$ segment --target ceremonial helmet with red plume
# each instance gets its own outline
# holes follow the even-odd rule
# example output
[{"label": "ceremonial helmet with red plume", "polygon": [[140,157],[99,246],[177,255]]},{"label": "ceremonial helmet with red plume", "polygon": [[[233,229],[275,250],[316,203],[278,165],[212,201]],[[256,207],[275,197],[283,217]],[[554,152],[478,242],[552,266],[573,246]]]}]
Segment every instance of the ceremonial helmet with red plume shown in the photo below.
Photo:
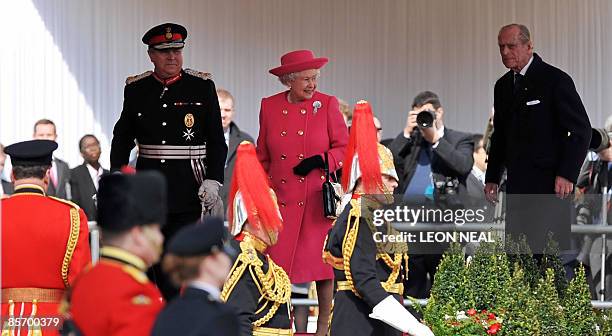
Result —
[{"label": "ceremonial helmet with red plume", "polygon": [[389,149],[378,143],[371,106],[367,101],[361,100],[355,105],[353,116],[348,146],[346,152],[345,164],[342,176],[342,187],[347,193],[351,193],[354,189],[358,180],[361,179],[364,192],[369,194],[388,193],[382,181],[382,175],[388,175],[399,181],[398,176],[393,163],[393,157]]},{"label": "ceremonial helmet with red plume", "polygon": [[[269,187],[267,175],[257,158],[254,144],[244,140],[237,148],[237,157],[230,188],[228,212],[229,228],[231,235],[237,236],[245,229],[265,242],[277,243],[278,233],[282,228],[283,223],[274,191]],[[244,227],[248,220],[248,226]]]}]

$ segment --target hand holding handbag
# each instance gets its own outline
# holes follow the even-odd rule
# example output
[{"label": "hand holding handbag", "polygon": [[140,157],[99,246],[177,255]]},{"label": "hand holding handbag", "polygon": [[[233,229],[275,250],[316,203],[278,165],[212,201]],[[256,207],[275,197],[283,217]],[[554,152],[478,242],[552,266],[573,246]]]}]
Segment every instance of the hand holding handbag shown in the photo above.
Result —
[{"label": "hand holding handbag", "polygon": [[[324,163],[325,181],[322,186],[323,200],[323,206],[324,214],[326,218],[333,219],[337,218],[336,210],[338,209],[340,200],[341,200],[340,196],[342,193],[341,189],[341,185],[335,181],[333,181],[330,177],[328,161],[328,154],[326,151],[324,154]],[[333,175],[334,179],[335,180],[335,175]]]}]

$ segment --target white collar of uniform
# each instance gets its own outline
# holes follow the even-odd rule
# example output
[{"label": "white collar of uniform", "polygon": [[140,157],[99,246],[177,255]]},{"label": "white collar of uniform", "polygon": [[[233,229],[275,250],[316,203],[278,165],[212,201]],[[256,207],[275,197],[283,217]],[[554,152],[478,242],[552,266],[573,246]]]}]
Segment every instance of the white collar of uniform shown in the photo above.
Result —
[{"label": "white collar of uniform", "polygon": [[205,282],[195,280],[197,281],[188,282],[188,286],[194,288],[206,291],[210,295],[213,300],[219,301],[220,299],[220,291],[217,287]]}]

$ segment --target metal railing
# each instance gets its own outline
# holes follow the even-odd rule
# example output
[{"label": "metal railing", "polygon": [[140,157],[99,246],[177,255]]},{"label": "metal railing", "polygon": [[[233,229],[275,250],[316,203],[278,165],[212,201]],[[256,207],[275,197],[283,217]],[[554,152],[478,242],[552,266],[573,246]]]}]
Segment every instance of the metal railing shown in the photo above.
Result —
[{"label": "metal railing", "polygon": [[[460,225],[445,223],[420,223],[416,225],[399,223],[393,225],[400,231],[408,232],[429,231],[457,231],[461,232],[474,231],[504,231],[504,224],[496,223],[480,223],[478,224],[468,223]],[[603,235],[612,234],[612,226],[598,224],[586,225],[581,225],[573,224],[570,231],[575,234],[590,234]],[[100,253],[100,232],[95,221],[90,221],[88,224],[90,232],[90,245],[91,249],[92,263],[97,263]],[[612,309],[612,301],[604,301],[602,293],[600,301],[591,301],[594,308],[601,309]],[[318,301],[310,299],[292,299],[292,303],[297,306],[316,306]],[[418,303],[422,305],[427,305],[427,299],[418,299]],[[405,300],[404,305],[409,306],[413,305],[411,301]],[[602,258],[605,258],[605,249],[602,249]],[[605,289],[602,282],[601,287],[602,291]],[[603,267],[601,273],[605,273]]]}]

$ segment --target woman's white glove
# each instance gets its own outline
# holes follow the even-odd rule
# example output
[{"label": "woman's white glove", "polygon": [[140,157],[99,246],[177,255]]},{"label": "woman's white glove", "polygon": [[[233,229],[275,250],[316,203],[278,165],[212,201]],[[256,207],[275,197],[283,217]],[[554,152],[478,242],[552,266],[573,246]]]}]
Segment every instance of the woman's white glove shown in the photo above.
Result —
[{"label": "woman's white glove", "polygon": [[433,332],[425,325],[421,323],[396,300],[393,296],[389,295],[374,307],[369,317],[374,319],[378,319],[400,331],[407,333],[412,336],[434,336]]}]

